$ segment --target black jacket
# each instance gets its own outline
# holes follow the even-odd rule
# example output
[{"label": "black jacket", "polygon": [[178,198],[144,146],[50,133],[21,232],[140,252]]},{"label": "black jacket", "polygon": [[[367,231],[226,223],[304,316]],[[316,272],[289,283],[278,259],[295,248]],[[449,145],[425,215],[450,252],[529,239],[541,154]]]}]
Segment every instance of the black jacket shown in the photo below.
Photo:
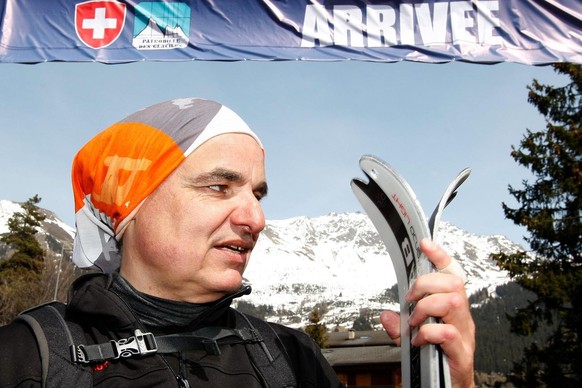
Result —
[{"label": "black jacket", "polygon": [[[204,351],[188,351],[181,357],[177,354],[158,354],[113,360],[92,367],[93,385],[104,387],[178,387],[178,376],[186,378],[191,387],[265,387],[261,375],[252,364],[243,344],[221,346],[220,356],[209,355]],[[131,337],[136,329],[145,330],[126,303],[112,289],[113,275],[94,274],[81,277],[71,287],[65,319],[81,324],[88,344],[101,343]],[[25,322],[15,321],[10,324],[0,328],[0,388],[11,387],[39,387],[41,380],[40,356],[34,335]],[[336,375],[322,355],[316,344],[304,333],[276,324],[270,324],[278,335],[289,356],[292,369],[295,373],[299,387],[341,387]],[[210,326],[236,328],[235,312],[229,307],[232,299],[240,295],[236,294],[221,301],[191,324],[189,330]],[[158,335],[171,334],[183,332],[185,328],[168,328],[153,334]],[[72,381],[70,387],[78,387]]]}]

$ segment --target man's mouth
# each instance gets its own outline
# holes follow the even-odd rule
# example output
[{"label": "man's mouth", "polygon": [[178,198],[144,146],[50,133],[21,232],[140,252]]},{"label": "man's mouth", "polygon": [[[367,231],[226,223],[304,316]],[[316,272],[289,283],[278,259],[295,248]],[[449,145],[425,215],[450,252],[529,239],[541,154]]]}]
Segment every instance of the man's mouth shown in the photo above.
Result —
[{"label": "man's mouth", "polygon": [[248,251],[250,249],[239,246],[229,245],[225,245],[224,248],[240,253],[244,253]]},{"label": "man's mouth", "polygon": [[237,242],[239,241],[233,241],[227,242],[225,241],[224,243],[220,244],[217,245],[217,248],[223,249],[234,252],[240,254],[244,254],[250,252],[253,248],[254,244],[248,243],[243,241]]}]

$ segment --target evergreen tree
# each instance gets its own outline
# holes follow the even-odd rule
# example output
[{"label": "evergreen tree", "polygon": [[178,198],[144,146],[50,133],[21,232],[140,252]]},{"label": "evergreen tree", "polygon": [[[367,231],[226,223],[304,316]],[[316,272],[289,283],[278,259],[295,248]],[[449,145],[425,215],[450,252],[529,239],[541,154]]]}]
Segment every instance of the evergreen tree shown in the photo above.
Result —
[{"label": "evergreen tree", "polygon": [[519,208],[512,208],[504,203],[503,208],[506,218],[527,229],[530,235],[526,239],[533,251],[493,255],[500,267],[509,271],[511,277],[524,288],[533,292],[537,296],[526,307],[518,309],[511,319],[512,331],[524,335],[531,335],[543,322],[555,325],[556,329],[546,343],[534,344],[527,349],[521,362],[515,365],[515,383],[520,385],[579,386],[582,382],[582,250],[581,235],[582,191],[582,66],[563,63],[553,65],[556,72],[569,76],[570,81],[566,86],[557,87],[540,84],[536,79],[530,87],[528,99],[546,119],[546,129],[537,132],[527,131],[520,144],[519,150],[513,147],[511,155],[519,164],[528,168],[534,176],[534,182],[524,181],[522,190],[509,186],[509,191],[519,204]]},{"label": "evergreen tree", "polygon": [[372,316],[372,310],[368,309],[363,308],[365,309],[360,309],[360,313],[358,317],[354,320],[352,328],[357,331],[364,331],[373,330],[373,326],[371,322]]},{"label": "evergreen tree", "polygon": [[36,205],[41,201],[40,196],[36,195],[22,204],[23,212],[15,212],[8,221],[8,226],[9,232],[0,239],[15,251],[9,259],[1,263],[0,267],[0,271],[5,271],[10,269],[18,271],[20,270],[29,271],[37,275],[41,274],[43,269],[45,252],[36,239],[37,229],[45,218]]},{"label": "evergreen tree", "polygon": [[[556,327],[541,323],[537,331],[531,336],[525,337],[510,333],[510,323],[507,316],[507,312],[512,312],[527,305],[536,295],[513,282],[508,283],[495,288],[496,297],[490,298],[481,292],[472,295],[470,299],[474,299],[476,303],[470,310],[476,325],[476,333],[475,370],[488,373],[499,373],[505,375],[511,373],[513,364],[523,358],[525,349],[535,343],[544,343]],[[481,297],[474,296],[481,293]]]},{"label": "evergreen tree", "polygon": [[8,221],[9,232],[2,236],[1,240],[8,245],[10,251],[14,252],[10,257],[0,261],[0,317],[11,317],[20,311],[31,306],[43,293],[41,281],[44,267],[45,253],[35,237],[37,229],[45,218],[36,205],[42,200],[36,195],[22,205],[23,211],[14,213]]},{"label": "evergreen tree", "polygon": [[320,312],[319,308],[316,307],[310,312],[309,319],[310,324],[306,326],[305,330],[310,336],[317,344],[322,349],[327,347],[327,342],[329,337],[326,325],[321,323],[322,316]]}]

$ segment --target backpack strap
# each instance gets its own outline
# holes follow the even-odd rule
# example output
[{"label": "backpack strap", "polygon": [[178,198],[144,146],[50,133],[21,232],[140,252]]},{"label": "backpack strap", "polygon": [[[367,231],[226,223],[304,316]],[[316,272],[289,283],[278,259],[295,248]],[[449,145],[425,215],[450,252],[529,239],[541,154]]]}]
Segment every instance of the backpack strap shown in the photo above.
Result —
[{"label": "backpack strap", "polygon": [[41,359],[43,388],[58,388],[68,386],[76,386],[85,387],[92,386],[92,373],[89,365],[91,362],[156,352],[167,353],[202,347],[210,354],[220,355],[218,344],[243,343],[254,366],[268,386],[286,388],[297,387],[296,377],[291,367],[290,359],[282,343],[274,329],[265,321],[232,309],[235,313],[236,326],[244,328],[237,330],[227,330],[220,328],[208,328],[209,332],[198,332],[194,335],[174,335],[155,337],[150,333],[142,333],[137,329],[135,336],[124,340],[92,345],[78,345],[86,342],[83,330],[77,323],[64,321],[65,305],[59,302],[51,302],[21,313],[16,319],[27,323],[35,335]]},{"label": "backpack strap", "polygon": [[25,311],[15,319],[26,323],[31,329],[35,336],[41,360],[42,372],[42,388],[53,388],[69,386],[92,386],[92,373],[89,367],[73,363],[70,352],[74,343],[85,342],[84,332],[80,326],[72,322],[65,322],[64,317],[66,305],[59,302],[50,302]]},{"label": "backpack strap", "polygon": [[257,371],[262,375],[264,381],[271,387],[281,387],[285,388],[297,387],[297,383],[295,375],[291,367],[290,358],[277,334],[271,326],[266,321],[250,315],[245,314],[235,309],[234,309],[237,322],[237,326],[249,327],[250,331],[256,336],[257,341],[246,343],[245,345],[250,358]]},{"label": "backpack strap", "polygon": [[71,354],[75,363],[92,363],[137,356],[142,356],[152,353],[176,353],[193,350],[204,350],[207,354],[216,355],[222,354],[219,345],[256,343],[262,341],[249,328],[235,329],[230,329],[218,327],[207,327],[187,333],[182,333],[169,335],[155,336],[150,332],[145,333],[136,328],[132,337],[115,340],[111,340],[103,343],[88,345],[81,344],[73,346]]}]

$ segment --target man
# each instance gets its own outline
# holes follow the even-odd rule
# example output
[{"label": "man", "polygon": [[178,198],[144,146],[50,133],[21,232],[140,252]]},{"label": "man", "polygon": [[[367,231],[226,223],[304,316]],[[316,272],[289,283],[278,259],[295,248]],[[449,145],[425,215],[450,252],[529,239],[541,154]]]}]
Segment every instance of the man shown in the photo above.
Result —
[{"label": "man", "polygon": [[[242,285],[242,275],[265,222],[260,202],[267,193],[263,148],[260,141],[239,116],[219,103],[200,99],[179,99],[158,104],[137,112],[100,133],[79,151],[73,165],[73,185],[75,197],[77,230],[73,259],[78,266],[100,269],[104,273],[82,276],[71,287],[65,318],[82,328],[86,345],[74,348],[81,361],[92,361],[79,367],[81,375],[96,386],[173,386],[260,387],[271,386],[336,387],[340,385],[334,372],[309,337],[295,330],[246,318],[229,307],[232,300],[250,292],[250,288]],[[439,343],[449,355],[453,381],[457,386],[471,386],[474,332],[462,281],[453,275],[438,273],[418,279],[408,296],[410,301],[420,301],[410,320],[412,326],[419,325],[427,315],[442,317],[445,325],[423,325],[414,344]],[[18,320],[0,330],[0,387],[39,386],[43,369],[35,338],[27,325]],[[160,351],[123,357],[116,353],[146,332],[156,336]],[[438,268],[446,267],[451,260],[441,248],[423,242],[423,249]],[[390,336],[396,339],[399,335],[398,317],[385,312],[382,322]],[[69,375],[60,380],[71,386],[79,386]],[[205,341],[186,345],[194,337]],[[170,342],[169,349],[164,350],[164,341]]]}]

